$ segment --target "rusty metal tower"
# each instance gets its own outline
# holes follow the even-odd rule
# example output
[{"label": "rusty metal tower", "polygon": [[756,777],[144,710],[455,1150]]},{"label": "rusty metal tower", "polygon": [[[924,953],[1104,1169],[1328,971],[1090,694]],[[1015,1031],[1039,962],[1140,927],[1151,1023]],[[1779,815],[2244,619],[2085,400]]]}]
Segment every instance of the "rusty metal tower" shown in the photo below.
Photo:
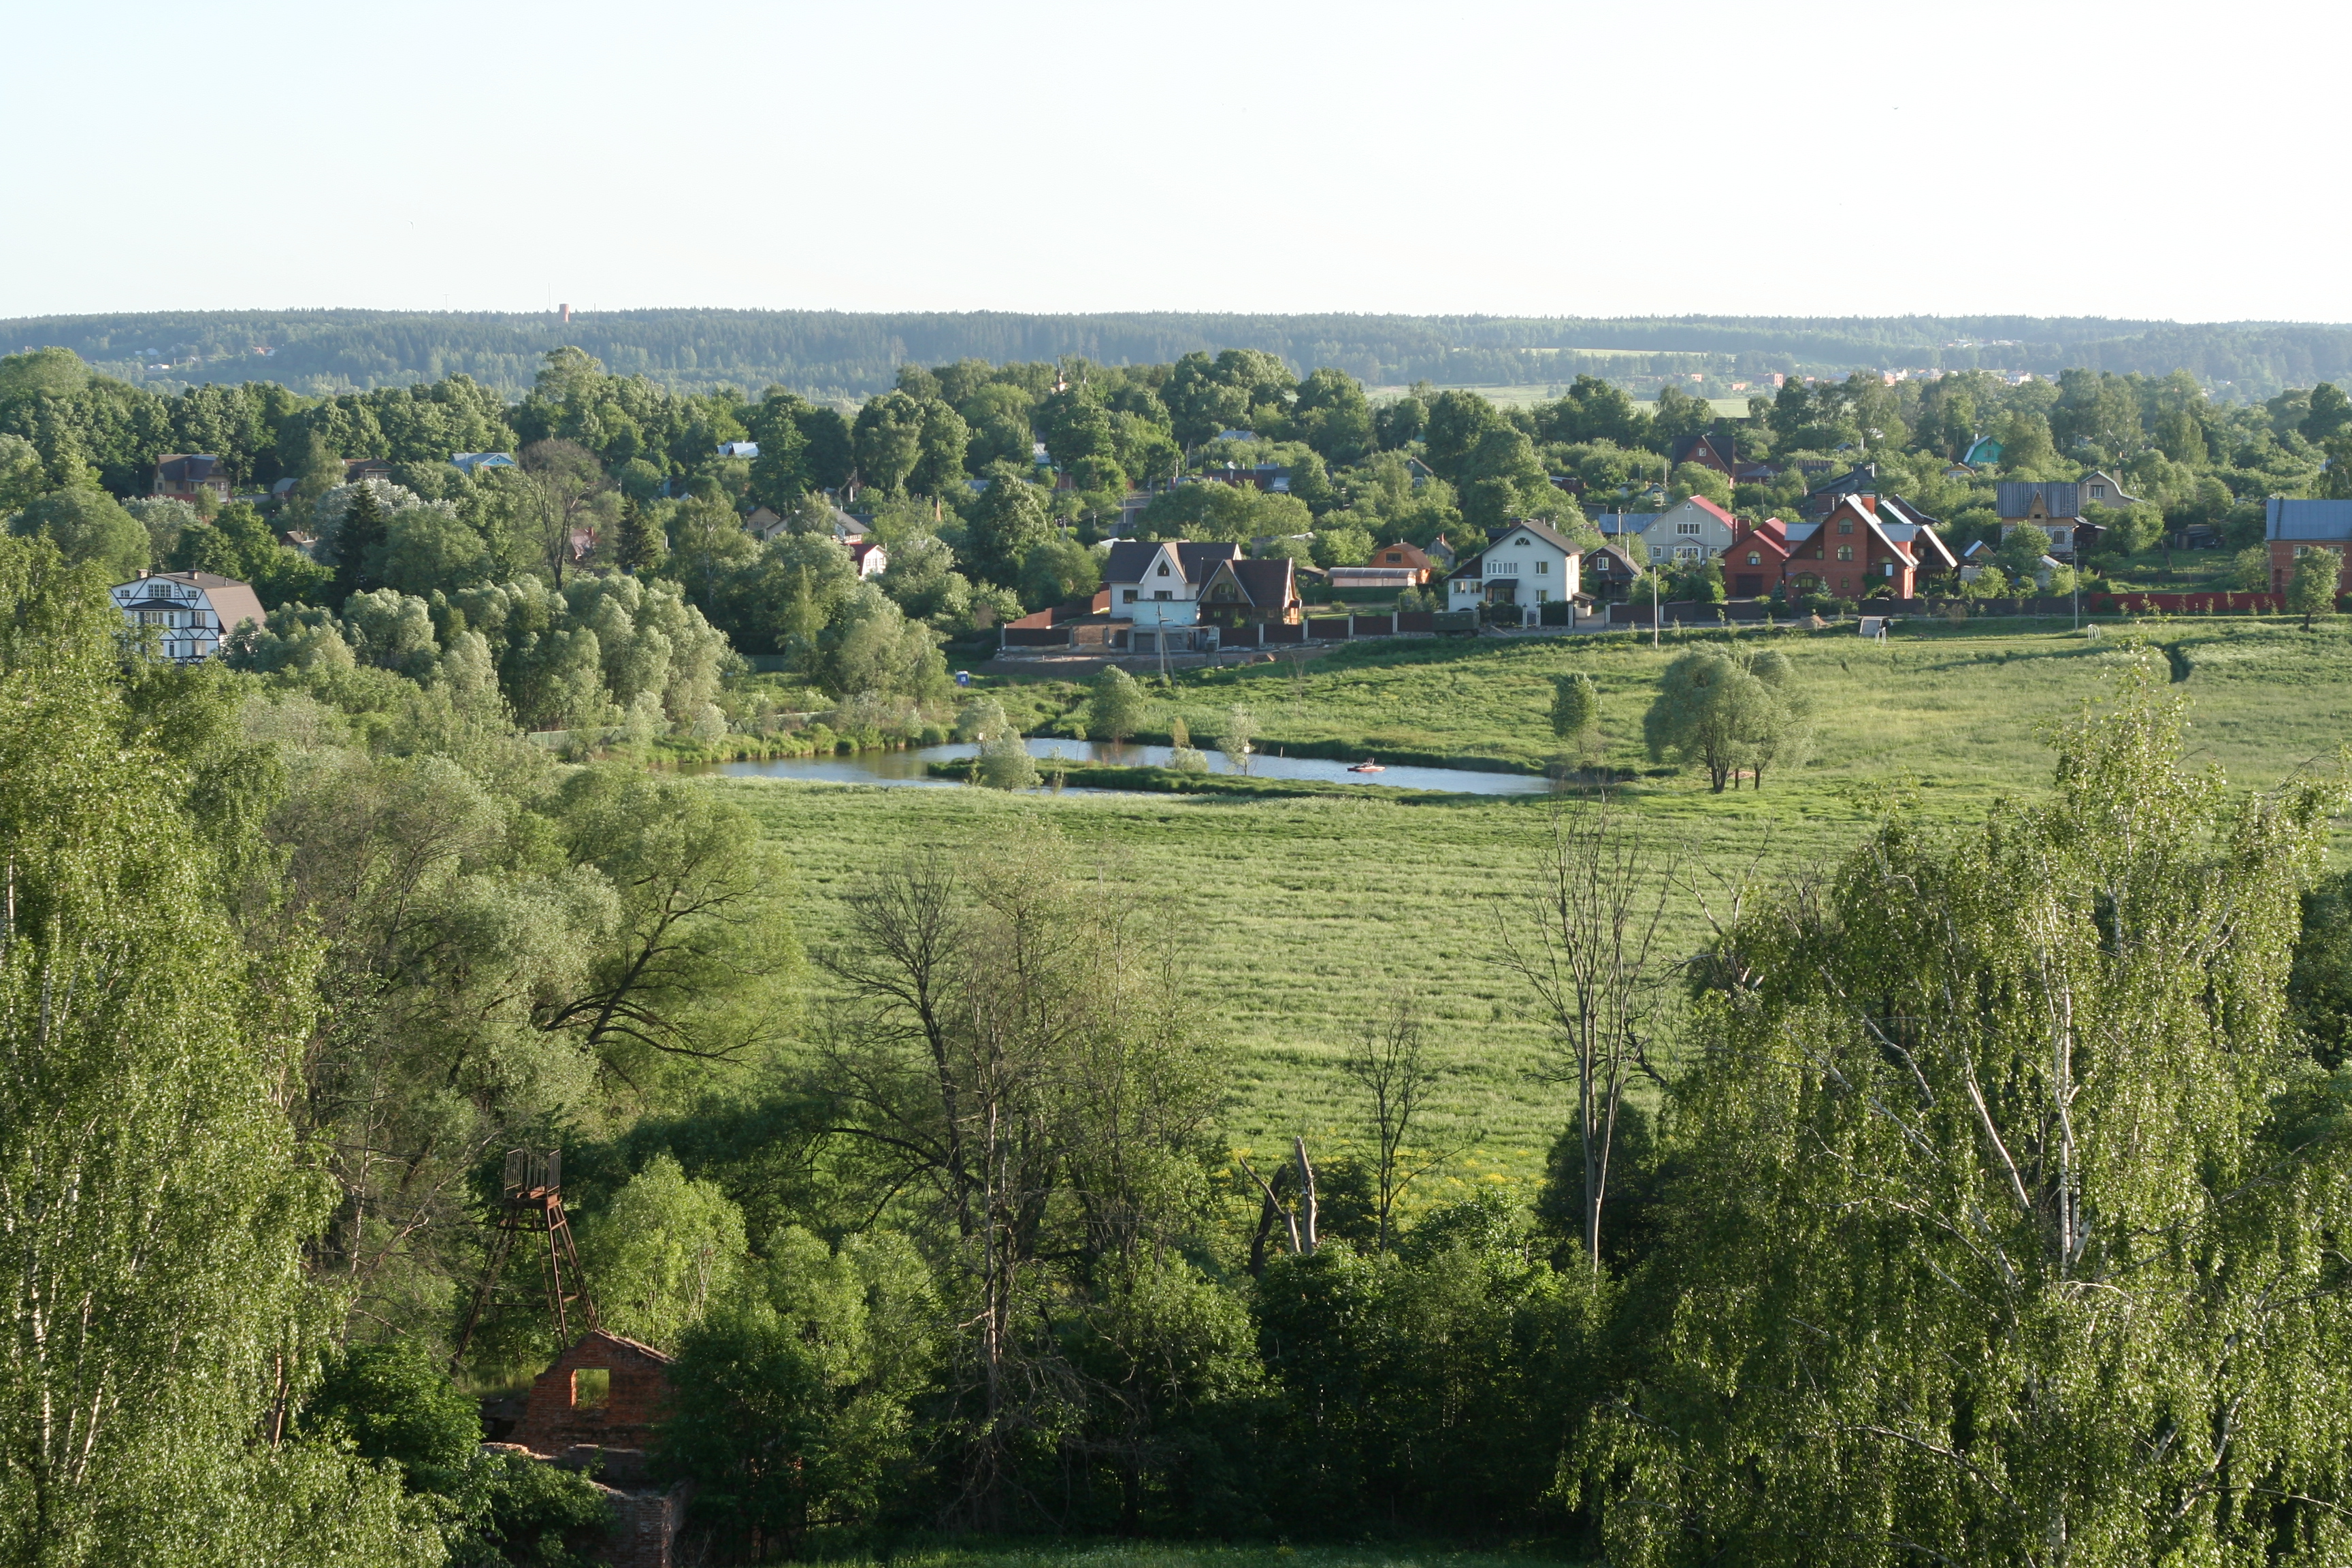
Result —
[{"label": "rusty metal tower", "polygon": [[561,1197],[561,1151],[511,1150],[506,1155],[494,1241],[488,1264],[468,1311],[450,1363],[453,1373],[462,1361],[487,1302],[517,1243],[528,1235],[545,1237],[544,1279],[550,1312],[555,1327],[559,1354],[571,1344],[568,1307],[577,1301],[588,1330],[600,1328]]}]

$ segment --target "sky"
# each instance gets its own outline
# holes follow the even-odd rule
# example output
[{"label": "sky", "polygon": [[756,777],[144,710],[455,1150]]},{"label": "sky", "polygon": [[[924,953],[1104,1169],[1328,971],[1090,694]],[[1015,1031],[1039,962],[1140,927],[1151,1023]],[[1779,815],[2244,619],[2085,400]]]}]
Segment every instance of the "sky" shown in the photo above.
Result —
[{"label": "sky", "polygon": [[1081,4],[511,3],[1,0],[0,317],[173,309],[613,310],[656,306],[901,310],[1343,311],[1534,315],[2018,313],[2206,320],[2352,321],[2352,204],[2340,200],[2342,61],[2352,16],[2342,5],[1729,4],[1288,3]]}]

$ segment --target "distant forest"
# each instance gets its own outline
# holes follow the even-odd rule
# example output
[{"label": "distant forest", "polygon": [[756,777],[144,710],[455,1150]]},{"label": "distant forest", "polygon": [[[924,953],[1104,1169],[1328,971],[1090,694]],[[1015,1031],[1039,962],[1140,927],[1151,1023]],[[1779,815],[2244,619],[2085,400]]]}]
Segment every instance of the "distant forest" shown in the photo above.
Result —
[{"label": "distant forest", "polygon": [[1730,392],[1733,379],[1790,374],[1842,378],[1852,371],[1895,368],[2055,373],[2070,367],[2158,377],[2186,368],[2226,402],[2260,400],[2287,387],[2352,377],[2352,326],[2252,322],[2194,324],[2096,318],[1978,317],[1805,318],[1691,316],[1630,319],[1130,313],[1087,315],[652,310],[573,315],[342,310],[163,312],[15,319],[0,323],[0,352],[65,346],[105,374],[167,393],[201,382],[268,380],[310,395],[410,384],[462,373],[512,395],[529,388],[548,350],[576,343],[617,374],[641,374],[682,392],[782,386],[820,400],[859,400],[888,389],[905,363],[1049,361],[1074,354],[1107,365],[1169,363],[1190,352],[1255,349],[1278,356],[1297,374],[1329,365],[1372,385],[1543,385],[1595,374],[1638,391],[1668,379],[1713,395]]}]

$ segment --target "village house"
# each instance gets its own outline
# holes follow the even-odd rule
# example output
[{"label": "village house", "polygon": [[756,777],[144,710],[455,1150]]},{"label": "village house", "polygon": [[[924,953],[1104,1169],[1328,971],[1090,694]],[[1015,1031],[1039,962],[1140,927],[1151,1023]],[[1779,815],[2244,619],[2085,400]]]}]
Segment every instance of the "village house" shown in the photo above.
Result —
[{"label": "village house", "polygon": [[1609,541],[1586,553],[1580,574],[1585,591],[1598,601],[1623,600],[1643,574],[1643,567],[1622,544]]},{"label": "village house", "polygon": [[2266,500],[2265,542],[2270,559],[2272,592],[2283,594],[2292,579],[2298,558],[2316,550],[2333,551],[2347,565],[2339,576],[2338,595],[2352,593],[2352,500],[2285,499],[2273,497]]},{"label": "village house", "polygon": [[2078,548],[2093,548],[2105,531],[2104,526],[2084,521],[2083,514],[2085,487],[2082,481],[2003,481],[1996,486],[1996,510],[2000,521],[2000,537],[2005,541],[2020,526],[2035,526],[2050,537],[2049,552],[2063,561],[2072,561]]},{"label": "village house", "polygon": [[393,466],[389,459],[379,458],[345,458],[343,482],[348,485],[370,479],[380,479],[388,483],[393,481]]},{"label": "village house", "polygon": [[1678,437],[1671,446],[1669,456],[1669,470],[1688,462],[1712,469],[1731,479],[1737,476],[1738,466],[1736,457],[1736,443],[1734,437],[1702,433]]},{"label": "village house", "polygon": [[267,616],[253,588],[246,583],[205,572],[144,573],[110,589],[111,600],[131,627],[157,627],[164,658],[191,664],[207,658],[245,622],[266,626]]},{"label": "village house", "polygon": [[1877,478],[1876,464],[1864,463],[1811,489],[1800,503],[1800,515],[1810,518],[1822,518],[1845,495],[1874,492]]},{"label": "village house", "polygon": [[1254,560],[1236,556],[1215,562],[1199,593],[1199,624],[1235,633],[1254,624],[1297,624],[1303,614],[1303,598],[1298,590],[1296,563],[1286,556]]},{"label": "village house", "polygon": [[1402,568],[1417,574],[1412,580],[1415,585],[1424,584],[1429,581],[1433,563],[1432,556],[1411,543],[1399,541],[1376,549],[1365,565],[1378,568],[1393,569]]},{"label": "village house", "polygon": [[1518,607],[1520,625],[1535,625],[1542,605],[1573,600],[1580,592],[1581,549],[1544,523],[1526,520],[1510,525],[1480,553],[1465,559],[1451,574],[1444,606],[1448,610],[1468,609],[1480,605]]},{"label": "village house", "polygon": [[1736,519],[1720,506],[1703,496],[1693,496],[1659,512],[1604,513],[1595,521],[1604,540],[1618,543],[1632,559],[1655,565],[1700,562],[1718,556],[1730,543],[1739,529]]},{"label": "village house", "polygon": [[219,458],[205,454],[166,454],[158,458],[151,493],[159,498],[194,500],[205,494],[223,503],[230,498],[231,489],[227,473]]},{"label": "village house", "polygon": [[1847,495],[1822,520],[1787,521],[1776,518],[1743,531],[1726,553],[1726,584],[1732,598],[1763,598],[1784,587],[1790,595],[1822,592],[1845,599],[1884,595],[1907,599],[1916,596],[1924,580],[1938,580],[1958,570],[1958,561],[1927,518],[1896,498]]},{"label": "village house", "polygon": [[469,476],[491,468],[517,467],[513,455],[506,452],[473,452],[469,453],[452,453],[450,460],[452,465]]},{"label": "village house", "polygon": [[2120,483],[2103,471],[2095,470],[2084,476],[2081,482],[2086,504],[2117,508],[2136,504],[2138,499],[2125,492]]},{"label": "village house", "polygon": [[861,536],[846,542],[845,546],[850,555],[856,575],[861,578],[877,578],[887,569],[888,560],[887,550],[879,542],[869,537]]},{"label": "village house", "polygon": [[1221,563],[1244,559],[1238,543],[1216,542],[1119,541],[1113,543],[1104,563],[1104,584],[1109,594],[1109,613],[1113,622],[1128,621],[1129,647],[1139,651],[1188,651],[1209,641],[1198,632],[1201,591]]}]

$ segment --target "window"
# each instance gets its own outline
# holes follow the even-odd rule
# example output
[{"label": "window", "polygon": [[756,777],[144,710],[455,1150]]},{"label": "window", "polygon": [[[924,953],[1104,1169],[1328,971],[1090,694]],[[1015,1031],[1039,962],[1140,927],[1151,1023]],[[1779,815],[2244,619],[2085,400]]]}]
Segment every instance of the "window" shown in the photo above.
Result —
[{"label": "window", "polygon": [[1849,562],[1853,559],[1853,547],[1849,545],[1840,545],[1837,549],[1837,559],[1843,562]]},{"label": "window", "polygon": [[1167,576],[1171,574],[1171,570],[1167,562],[1163,559],[1157,567],[1157,574],[1160,576]]},{"label": "window", "polygon": [[1162,589],[1155,591],[1155,601],[1169,601],[1172,599],[1172,594],[1171,590]]},{"label": "window", "polygon": [[1694,521],[1677,522],[1676,531],[1678,535],[1693,536],[1697,535],[1702,531],[1702,523]]},{"label": "window", "polygon": [[1746,563],[1749,566],[1753,567],[1761,565],[1760,553],[1751,551],[1747,556]]},{"label": "window", "polygon": [[574,1369],[572,1379],[572,1405],[576,1409],[604,1408],[609,1403],[611,1373],[608,1368],[583,1368]]},{"label": "window", "polygon": [[1838,532],[1842,534],[1850,535],[1853,530],[1853,521],[1849,518],[1839,521]]},{"label": "window", "polygon": [[1139,590],[1132,588],[1123,589],[1123,603],[1136,603],[1139,598]]},{"label": "window", "polygon": [[2091,488],[2091,493],[2094,499],[2098,500],[2106,499],[2107,489],[2104,484],[2093,484]]},{"label": "window", "polygon": [[1516,561],[1488,562],[1488,575],[1517,575],[1519,564]]},{"label": "window", "polygon": [[1537,603],[1541,604],[1549,602],[1549,595],[1546,590],[1538,590],[1536,596]]},{"label": "window", "polygon": [[1388,564],[1402,564],[1402,556],[1400,552],[1391,552],[1386,554],[1385,559]]},{"label": "window", "polygon": [[1703,546],[1675,546],[1673,556],[1678,561],[1702,560],[1706,556]]},{"label": "window", "polygon": [[1537,574],[1548,574],[1549,563],[1548,560],[1538,559],[1535,563],[1535,571]]},{"label": "window", "polygon": [[1666,548],[1661,545],[1654,545],[1649,548],[1649,559],[1653,562],[1664,562],[1669,557]]},{"label": "window", "polygon": [[1528,546],[1531,542],[1526,535],[1522,534],[1514,541],[1515,547],[1524,548]]}]

